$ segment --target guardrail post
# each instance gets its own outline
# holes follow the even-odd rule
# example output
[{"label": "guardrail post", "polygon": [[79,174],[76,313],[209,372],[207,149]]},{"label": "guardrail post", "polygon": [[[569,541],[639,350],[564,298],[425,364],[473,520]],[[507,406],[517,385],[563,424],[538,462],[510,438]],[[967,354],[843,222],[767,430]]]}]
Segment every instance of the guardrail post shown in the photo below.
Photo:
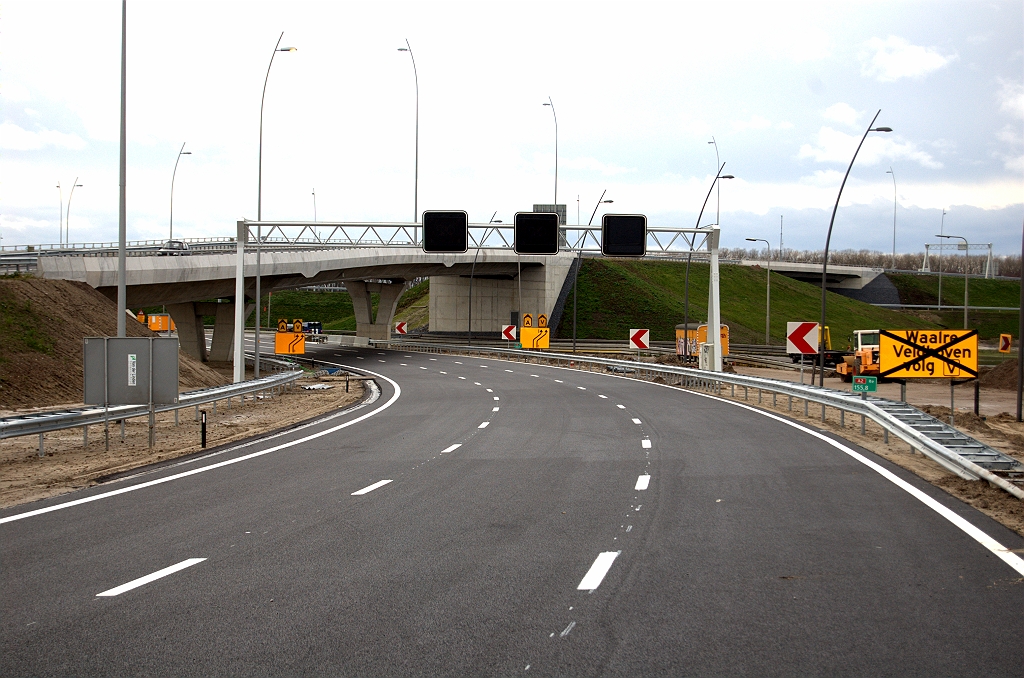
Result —
[{"label": "guardrail post", "polygon": [[148,445],[151,450],[154,446],[155,442],[155,411],[152,403],[150,403],[148,423]]},{"label": "guardrail post", "polygon": [[805,417],[809,417],[809,413],[808,409],[809,405],[809,401],[805,399],[804,402],[804,415]]},{"label": "guardrail post", "polygon": [[88,426],[83,426],[83,448],[87,448],[88,446]]},{"label": "guardrail post", "polygon": [[120,438],[121,442],[125,442],[125,420],[122,418],[120,421]]},{"label": "guardrail post", "polygon": [[792,411],[792,395],[789,395],[788,398],[789,402],[788,403],[788,407],[789,411]]},{"label": "guardrail post", "polygon": [[821,406],[821,421],[824,422],[826,421],[826,407],[823,403]]},{"label": "guardrail post", "polygon": [[199,421],[199,407],[197,404],[195,407],[195,420],[198,421]]},{"label": "guardrail post", "polygon": [[840,424],[841,428],[845,428],[845,410],[840,409]]},{"label": "guardrail post", "polygon": [[[866,419],[864,414],[861,414],[861,435],[865,435],[866,428]],[[861,392],[861,399],[862,401],[866,400],[866,393]]]},{"label": "guardrail post", "polygon": [[40,432],[39,436],[38,449],[38,457],[45,457],[44,442],[44,434]]}]

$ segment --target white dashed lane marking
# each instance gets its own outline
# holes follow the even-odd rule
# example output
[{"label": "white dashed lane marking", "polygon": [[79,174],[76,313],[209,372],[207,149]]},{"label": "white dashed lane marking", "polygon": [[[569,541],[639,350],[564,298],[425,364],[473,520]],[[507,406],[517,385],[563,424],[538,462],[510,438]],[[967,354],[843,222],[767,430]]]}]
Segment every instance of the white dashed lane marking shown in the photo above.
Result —
[{"label": "white dashed lane marking", "polygon": [[352,496],[364,495],[394,481],[390,479],[386,480],[382,480],[378,482],[352,493]]},{"label": "white dashed lane marking", "polygon": [[494,401],[498,401],[501,399],[497,396],[494,396],[493,399]]},{"label": "white dashed lane marking", "polygon": [[98,594],[97,597],[111,597],[139,587],[202,562],[207,558],[191,558],[184,561],[144,576]]},{"label": "white dashed lane marking", "polygon": [[489,424],[490,422],[488,421],[484,421],[486,422],[482,422],[478,427],[480,429],[486,428]]},{"label": "white dashed lane marking", "polygon": [[458,379],[463,380],[467,379],[466,378],[462,376],[459,376]]},{"label": "white dashed lane marking", "polygon": [[493,390],[489,388],[485,389],[487,393],[493,393]]},{"label": "white dashed lane marking", "polygon": [[506,369],[505,372],[512,373],[513,373],[513,370]]},{"label": "white dashed lane marking", "polygon": [[646,449],[650,449],[652,446],[651,440],[647,439],[643,439],[642,442],[642,448]]},{"label": "white dashed lane marking", "polygon": [[577,388],[580,390],[587,390],[586,387],[578,386]]},{"label": "white dashed lane marking", "polygon": [[456,443],[441,451],[441,454],[446,454],[451,452],[459,448],[463,444],[459,443]]},{"label": "white dashed lane marking", "polygon": [[588,590],[592,591],[598,588],[615,560],[621,551],[614,552],[604,552],[600,553],[578,586],[576,590]]},{"label": "white dashed lane marking", "polygon": [[639,425],[642,423],[640,419],[636,418],[633,418],[632,421],[635,424]]},{"label": "white dashed lane marking", "polygon": [[639,476],[635,486],[635,490],[639,491],[643,490],[647,490],[649,486],[651,476],[648,474]]},{"label": "white dashed lane marking", "polygon": [[620,404],[617,404],[616,407],[620,409],[625,409],[625,406]]},{"label": "white dashed lane marking", "polygon": [[479,382],[474,382],[474,385],[483,385]]},{"label": "white dashed lane marking", "polygon": [[500,408],[498,407],[493,407],[492,410],[492,412],[498,412]]},{"label": "white dashed lane marking", "polygon": [[557,379],[553,380],[557,383],[565,383],[561,380]]}]

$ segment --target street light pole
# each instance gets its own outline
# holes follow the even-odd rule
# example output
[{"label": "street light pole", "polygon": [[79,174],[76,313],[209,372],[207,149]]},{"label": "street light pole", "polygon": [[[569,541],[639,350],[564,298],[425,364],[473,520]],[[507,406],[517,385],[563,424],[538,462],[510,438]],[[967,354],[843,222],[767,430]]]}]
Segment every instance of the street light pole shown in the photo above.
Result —
[{"label": "street light pole", "polygon": [[418,243],[418,228],[415,224],[417,224],[419,219],[418,206],[418,121],[419,117],[418,112],[419,100],[418,79],[418,75],[413,52],[407,38],[406,40],[407,48],[398,48],[398,51],[408,51],[410,55],[414,72],[414,77],[416,92],[415,140],[414,190],[414,239]]},{"label": "street light pole", "polygon": [[936,237],[947,239],[959,239],[963,241],[965,254],[964,275],[965,288],[964,295],[964,329],[968,329],[968,277],[969,255],[969,243],[965,237],[956,235],[937,235]]},{"label": "street light pole", "polygon": [[884,132],[891,132],[892,128],[886,127],[872,128],[880,113],[880,108],[869,125],[856,149],[847,170],[839,190],[832,214],[826,238],[822,270],[821,293],[821,305],[819,338],[819,386],[823,387],[824,371],[824,353],[825,347],[824,332],[826,317],[826,287],[829,246],[835,218],[842,192],[856,158],[868,134],[873,131]]},{"label": "street light pole", "polygon": [[[717,193],[716,220],[716,224],[720,225],[720,185],[719,185]],[[716,154],[716,165],[721,165],[719,154],[719,150],[716,141],[712,135],[712,140],[708,144],[714,145]]]},{"label": "street light pole", "polygon": [[896,267],[896,227],[897,205],[897,193],[895,176],[891,167],[886,173],[892,175],[894,187],[894,206],[893,229],[893,245],[892,266],[895,271]]},{"label": "street light pole", "polygon": [[121,62],[120,132],[119,141],[119,222],[117,316],[117,337],[126,337],[127,286],[126,281],[126,79],[126,0],[122,0],[122,39]]},{"label": "street light pole", "polygon": [[66,239],[65,237],[66,244],[70,245],[69,229],[70,215],[70,209],[75,187],[82,187],[84,186],[78,183],[78,178],[77,176],[72,187],[67,206],[66,216],[64,222],[66,230]]},{"label": "street light pole", "polygon": [[[254,373],[254,379],[259,378],[260,356],[261,293],[261,247],[262,239],[260,222],[257,226],[255,292],[256,309],[255,324]],[[278,48],[284,35],[282,31],[276,44],[269,63],[261,99],[259,142],[258,195],[258,202],[257,223],[262,221],[261,205],[262,185],[262,144],[263,116],[266,90],[270,71],[277,52],[289,52],[296,51],[295,47]],[[235,300],[236,304],[240,303],[244,306],[244,298]]]},{"label": "street light pole", "polygon": [[[585,231],[582,239],[578,241],[578,249],[576,265],[576,269],[573,281],[573,353],[576,353],[577,327],[577,284],[581,266],[582,248],[585,241],[586,233]],[[614,202],[613,200],[604,200],[605,189],[595,206],[592,216],[588,222],[588,226],[592,225],[593,219],[600,204],[610,204]]]},{"label": "street light pole", "polygon": [[[684,358],[688,363],[689,353],[688,300],[688,284],[690,264],[692,259],[693,244],[691,241],[688,255],[684,281],[684,332],[686,336],[684,343],[686,349],[684,354]],[[698,216],[696,223],[695,228],[700,228],[700,221],[712,190],[718,185],[719,179],[733,179],[734,175],[724,175],[720,173],[724,167],[725,163],[721,163],[719,169],[706,197]]]},{"label": "street light pole", "polygon": [[[938,257],[939,261],[938,268],[939,268],[938,275],[938,310],[942,310],[942,283],[943,261],[941,253],[942,251],[940,247]],[[942,209],[942,216],[940,222],[940,232],[939,237],[943,237],[944,229],[944,217],[946,213],[946,209]]]},{"label": "street light pole", "polygon": [[755,238],[746,238],[747,241],[756,242],[765,242],[768,252],[767,279],[766,317],[766,338],[765,345],[770,345],[770,270],[771,254],[769,241],[765,239]]},{"label": "street light pole", "polygon": [[192,152],[184,152],[185,143],[184,141],[177,157],[173,173],[172,174],[172,180],[170,198],[170,217],[169,240],[173,240],[173,200],[174,186],[178,164],[182,155],[188,155]]},{"label": "street light pole", "polygon": [[552,99],[549,95],[549,102],[542,105],[551,107],[554,118],[555,132],[555,167],[554,190],[554,208],[557,214],[557,195],[558,173],[558,132],[557,117]]}]

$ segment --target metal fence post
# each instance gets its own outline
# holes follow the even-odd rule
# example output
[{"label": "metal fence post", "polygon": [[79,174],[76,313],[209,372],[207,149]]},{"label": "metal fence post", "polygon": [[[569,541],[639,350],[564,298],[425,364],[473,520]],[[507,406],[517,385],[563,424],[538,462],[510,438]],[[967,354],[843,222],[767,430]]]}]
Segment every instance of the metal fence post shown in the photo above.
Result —
[{"label": "metal fence post", "polygon": [[40,432],[39,436],[38,449],[38,457],[45,457],[44,444],[44,434]]}]

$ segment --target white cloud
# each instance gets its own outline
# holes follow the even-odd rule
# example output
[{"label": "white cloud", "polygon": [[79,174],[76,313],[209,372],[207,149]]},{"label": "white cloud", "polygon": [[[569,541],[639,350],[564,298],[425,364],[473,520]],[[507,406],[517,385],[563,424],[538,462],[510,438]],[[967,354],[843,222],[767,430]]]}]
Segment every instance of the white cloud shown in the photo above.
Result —
[{"label": "white cloud", "polygon": [[1024,83],[1018,82],[1008,81],[1000,79],[1001,89],[997,95],[1000,103],[1000,111],[1018,118],[1024,118]]},{"label": "white cloud", "polygon": [[839,102],[826,109],[824,113],[824,118],[852,126],[856,126],[862,113],[857,111],[851,106],[843,102]]},{"label": "white cloud", "polygon": [[30,108],[25,108],[24,110],[25,114],[30,116],[33,117],[37,117],[41,114],[37,110]]},{"label": "white cloud", "polygon": [[837,170],[817,170],[812,175],[804,176],[799,179],[799,184],[821,187],[834,187],[839,185],[842,181],[843,173]]},{"label": "white cloud", "polygon": [[862,76],[874,77],[881,82],[893,82],[906,77],[921,77],[945,66],[958,58],[957,54],[943,56],[934,49],[913,45],[904,39],[890,35],[887,39],[873,38],[866,42],[860,55]]},{"label": "white cloud", "polygon": [[788,121],[781,121],[775,125],[775,128],[782,130],[792,129],[795,127],[793,123]]},{"label": "white cloud", "polygon": [[28,89],[23,85],[15,81],[5,81],[0,88],[0,95],[6,100],[10,102],[23,102],[31,100],[31,95]]},{"label": "white cloud", "polygon": [[[943,167],[942,163],[935,160],[929,153],[919,150],[912,142],[899,142],[876,135],[871,135],[865,142],[858,157],[858,164],[873,165],[885,160],[890,161],[900,159],[911,160],[928,169],[939,169]],[[818,162],[829,162],[848,163],[856,148],[860,137],[847,134],[828,127],[822,127],[817,136],[817,145],[805,144],[799,150],[798,159],[810,158]]]},{"label": "white cloud", "polygon": [[75,150],[80,150],[86,147],[86,142],[75,134],[68,134],[56,131],[43,129],[34,132],[26,130],[10,122],[0,123],[0,148],[11,150],[38,150],[50,145]]},{"label": "white cloud", "polygon": [[735,131],[743,131],[749,129],[763,129],[770,128],[772,124],[768,119],[758,115],[752,115],[749,120],[739,121],[733,121],[732,126]]}]

